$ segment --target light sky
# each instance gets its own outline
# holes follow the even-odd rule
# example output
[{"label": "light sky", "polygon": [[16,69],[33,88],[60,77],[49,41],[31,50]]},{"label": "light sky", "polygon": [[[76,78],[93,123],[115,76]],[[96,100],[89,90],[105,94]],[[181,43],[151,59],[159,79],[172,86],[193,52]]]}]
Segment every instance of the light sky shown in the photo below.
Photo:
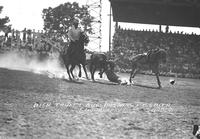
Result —
[{"label": "light sky", "polygon": [[[12,27],[19,30],[23,30],[25,27],[29,29],[42,30],[43,28],[42,10],[45,8],[52,7],[52,8],[64,3],[69,2],[77,2],[81,5],[85,5],[89,0],[0,0],[0,6],[4,7],[2,12],[0,15],[1,18],[7,15],[10,19],[10,24],[12,24]],[[109,18],[108,13],[109,15],[110,4],[109,0],[102,0],[102,51],[107,51],[109,46]],[[145,29],[150,30],[148,29],[154,30],[158,30],[160,26],[156,25],[149,25],[139,24],[123,23],[119,23],[120,26],[124,28],[132,28],[137,30],[141,30]],[[196,34],[200,34],[200,29],[196,28],[170,27],[169,29],[173,31],[183,31],[188,33],[195,32]],[[114,32],[114,22],[112,22],[112,35]],[[166,27],[163,27],[163,31],[164,29]]]},{"label": "light sky", "polygon": [[[7,16],[10,18],[10,24],[12,24],[12,27],[19,30],[23,30],[25,27],[29,29],[42,30],[43,28],[42,10],[45,8],[51,7],[53,8],[61,4],[68,2],[77,2],[81,5],[85,5],[87,4],[89,0],[0,0],[0,4],[4,7],[1,15],[2,17]],[[109,47],[109,15],[108,17],[109,12],[110,4],[109,0],[103,0],[102,5],[102,51],[107,51]],[[112,33],[114,28],[112,26]],[[97,48],[99,47],[95,47],[93,48]],[[95,1],[93,0],[92,0],[90,1]]]}]

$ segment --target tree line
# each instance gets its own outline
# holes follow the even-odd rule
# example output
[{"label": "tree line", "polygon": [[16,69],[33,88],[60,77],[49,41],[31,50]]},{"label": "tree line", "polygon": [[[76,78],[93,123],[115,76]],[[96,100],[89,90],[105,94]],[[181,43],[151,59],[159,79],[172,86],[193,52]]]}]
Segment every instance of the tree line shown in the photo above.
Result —
[{"label": "tree line", "polygon": [[[84,31],[90,34],[92,34],[93,33],[92,28],[92,24],[90,24],[94,21],[94,17],[90,15],[88,7],[84,5],[82,6],[81,6],[76,2],[72,2],[74,3],[66,2],[68,3],[61,4],[56,7],[53,8],[51,7],[46,8],[42,10],[42,17],[44,22],[44,26],[43,28],[45,32],[50,33],[54,33],[58,34],[58,36],[66,38],[67,32],[72,22],[75,18],[80,20],[80,24],[83,28]],[[7,17],[1,18],[0,19],[0,30],[5,32],[10,30],[11,32],[11,26],[13,25],[8,25],[10,21],[9,17],[5,16]],[[3,6],[0,6],[0,15],[2,11],[3,10]]]}]

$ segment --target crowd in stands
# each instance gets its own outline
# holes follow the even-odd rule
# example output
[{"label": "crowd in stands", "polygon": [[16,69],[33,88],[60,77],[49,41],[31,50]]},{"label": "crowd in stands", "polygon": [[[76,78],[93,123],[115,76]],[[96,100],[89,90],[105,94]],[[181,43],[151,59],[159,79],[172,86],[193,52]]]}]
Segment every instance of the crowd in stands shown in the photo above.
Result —
[{"label": "crowd in stands", "polygon": [[200,72],[200,37],[199,35],[191,34],[169,33],[150,31],[141,31],[129,30],[118,28],[117,28],[114,35],[113,40],[113,53],[118,66],[122,69],[130,69],[130,65],[128,60],[128,57],[138,54],[146,52],[149,50],[157,48],[162,48],[167,50],[167,64],[161,66],[161,72],[166,73],[175,73],[183,77],[194,77],[199,78]]},{"label": "crowd in stands", "polygon": [[[53,51],[54,50],[52,46],[54,45],[59,45],[58,40],[56,40],[54,39],[58,37],[53,36],[49,37],[49,33],[48,36],[46,33],[42,32],[36,32],[33,30],[28,29],[27,31],[26,27],[23,31],[13,30],[12,30],[9,32],[5,32],[5,34],[0,36],[0,49],[8,49],[8,50],[12,49],[16,49],[21,51],[25,50],[32,51],[36,51],[40,53],[49,53]],[[49,39],[50,37],[52,39]],[[54,42],[55,42],[57,43],[55,44]],[[51,41],[54,40],[55,40],[55,41]]]}]

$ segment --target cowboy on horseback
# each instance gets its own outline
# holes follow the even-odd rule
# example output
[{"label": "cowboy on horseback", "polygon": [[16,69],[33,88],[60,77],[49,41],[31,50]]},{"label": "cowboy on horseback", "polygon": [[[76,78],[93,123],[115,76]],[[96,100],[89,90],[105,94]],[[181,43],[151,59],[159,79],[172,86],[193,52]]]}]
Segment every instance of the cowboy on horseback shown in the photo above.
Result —
[{"label": "cowboy on horseback", "polygon": [[[82,32],[82,31],[78,26],[79,22],[76,18],[74,21],[73,19],[73,23],[69,31],[68,32],[68,36],[70,41],[69,46],[66,51],[62,54],[61,55],[61,59],[62,57],[65,66],[67,70],[68,76],[69,74],[69,78],[71,81],[73,77],[74,78],[75,78],[73,74],[73,69],[76,67],[74,66],[79,66],[79,77],[81,77],[81,64],[85,72],[86,78],[88,78],[86,68],[86,56],[84,50],[84,45],[88,43],[89,41],[89,39],[86,33]],[[72,75],[72,78],[71,77]]]},{"label": "cowboy on horseback", "polygon": [[67,52],[69,56],[73,55],[74,54],[74,50],[77,50],[73,48],[80,46],[79,45],[79,41],[80,35],[82,31],[80,27],[78,27],[79,23],[79,20],[78,19],[74,19],[72,25],[72,27],[70,28],[68,32],[68,36],[70,41],[69,46]]}]

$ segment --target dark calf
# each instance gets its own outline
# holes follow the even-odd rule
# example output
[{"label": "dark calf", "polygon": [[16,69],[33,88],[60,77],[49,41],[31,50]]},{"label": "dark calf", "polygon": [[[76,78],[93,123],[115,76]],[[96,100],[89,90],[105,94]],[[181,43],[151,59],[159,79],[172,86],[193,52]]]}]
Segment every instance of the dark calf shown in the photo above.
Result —
[{"label": "dark calf", "polygon": [[97,70],[101,71],[99,72],[100,78],[102,78],[102,74],[106,71],[107,65],[107,58],[105,54],[99,53],[95,53],[91,55],[90,60],[90,65],[89,67],[91,75],[92,80],[94,81],[94,75],[96,70]]}]

